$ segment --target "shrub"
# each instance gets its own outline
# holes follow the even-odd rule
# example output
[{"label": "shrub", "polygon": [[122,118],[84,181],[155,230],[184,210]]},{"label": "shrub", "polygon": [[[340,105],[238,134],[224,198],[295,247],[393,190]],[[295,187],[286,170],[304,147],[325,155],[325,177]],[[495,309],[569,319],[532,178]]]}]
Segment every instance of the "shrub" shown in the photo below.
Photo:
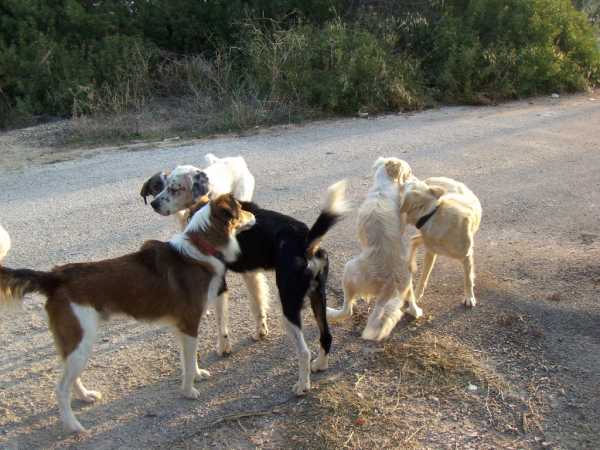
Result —
[{"label": "shrub", "polygon": [[360,110],[377,111],[419,107],[422,103],[422,94],[417,82],[419,70],[418,65],[414,60],[393,55],[392,50],[371,33],[335,20],[320,28],[309,25],[299,25],[288,30],[267,31],[252,26],[249,33],[248,57],[251,76],[255,78],[262,94],[276,101],[298,103],[329,112],[344,113],[355,113]]},{"label": "shrub", "polygon": [[475,0],[466,2],[454,0],[434,32],[434,42],[432,52],[423,65],[432,82],[438,90],[440,98],[447,100],[477,102],[484,96],[494,99],[503,99],[552,92],[569,92],[585,89],[599,82],[600,53],[592,28],[583,14],[575,10],[568,0]]}]

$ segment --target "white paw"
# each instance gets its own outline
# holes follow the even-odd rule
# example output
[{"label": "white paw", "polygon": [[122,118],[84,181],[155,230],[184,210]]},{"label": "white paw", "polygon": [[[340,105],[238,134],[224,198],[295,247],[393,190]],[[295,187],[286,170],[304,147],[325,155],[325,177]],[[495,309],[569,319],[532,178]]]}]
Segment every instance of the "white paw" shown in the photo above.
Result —
[{"label": "white paw", "polygon": [[320,354],[318,357],[314,359],[311,363],[311,371],[314,372],[324,371],[324,370],[328,369],[328,356],[326,356],[322,357]]},{"label": "white paw", "polygon": [[476,306],[477,303],[475,297],[466,297],[463,302],[463,303],[465,306],[466,307],[472,307]]},{"label": "white paw", "polygon": [[380,330],[373,327],[366,325],[368,326],[364,329],[361,338],[367,340],[372,340],[376,341],[379,340],[378,337]]},{"label": "white paw", "polygon": [[310,380],[305,380],[307,381],[298,381],[293,387],[293,391],[297,396],[301,396],[305,395],[309,392],[311,387],[310,384]]},{"label": "white paw", "polygon": [[252,338],[256,341],[264,340],[268,335],[269,333],[268,327],[265,318],[258,323],[257,328],[256,334]]},{"label": "white paw", "polygon": [[196,400],[200,398],[200,394],[198,390],[192,387],[188,390],[184,390],[183,393],[184,397],[187,397],[185,398]]},{"label": "white paw", "polygon": [[82,396],[82,400],[87,403],[93,403],[98,400],[102,399],[102,395],[100,392],[96,391],[88,391]]},{"label": "white paw", "polygon": [[210,377],[211,375],[209,371],[203,369],[197,368],[196,371],[196,378],[201,379],[205,379]]},{"label": "white paw", "polygon": [[227,336],[223,336],[218,340],[217,347],[217,353],[221,356],[225,356],[231,354],[232,350],[231,344],[229,338],[228,334]]},{"label": "white paw", "polygon": [[333,322],[345,320],[351,317],[351,313],[346,312],[344,309],[336,309],[328,307],[327,308],[327,313],[326,311],[327,319],[332,322]]},{"label": "white paw", "polygon": [[64,424],[65,430],[70,433],[81,433],[86,431],[86,430],[76,419],[72,419],[74,420]]},{"label": "white paw", "polygon": [[419,307],[415,305],[414,307],[410,307],[405,311],[412,316],[416,319],[417,319],[423,316],[423,310]]}]

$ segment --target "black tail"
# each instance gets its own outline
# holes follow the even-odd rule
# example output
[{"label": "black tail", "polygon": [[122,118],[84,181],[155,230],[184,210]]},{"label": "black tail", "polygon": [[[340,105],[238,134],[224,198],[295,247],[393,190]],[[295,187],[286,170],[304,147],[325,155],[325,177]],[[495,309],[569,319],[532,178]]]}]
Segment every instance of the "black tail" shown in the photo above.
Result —
[{"label": "black tail", "polygon": [[308,232],[306,246],[306,254],[308,258],[312,257],[316,252],[324,235],[340,220],[347,209],[347,204],[345,198],[345,193],[346,181],[342,180],[334,184],[329,187],[325,204],[318,218]]},{"label": "black tail", "polygon": [[12,269],[4,267],[0,267],[0,304],[21,301],[26,293],[38,292],[47,296],[59,285],[59,280],[57,276],[51,272],[36,271],[27,269]]}]

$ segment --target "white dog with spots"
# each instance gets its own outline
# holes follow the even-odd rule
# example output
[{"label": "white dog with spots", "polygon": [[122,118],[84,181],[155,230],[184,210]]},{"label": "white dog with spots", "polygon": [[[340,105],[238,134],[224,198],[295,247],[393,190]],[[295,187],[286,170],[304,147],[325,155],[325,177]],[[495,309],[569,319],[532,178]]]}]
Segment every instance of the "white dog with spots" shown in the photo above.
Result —
[{"label": "white dog with spots", "polygon": [[[181,229],[185,229],[199,198],[206,197],[214,197],[231,192],[238,201],[247,202],[252,201],[255,185],[255,180],[242,156],[219,158],[209,153],[205,157],[208,166],[202,169],[191,165],[179,165],[171,172],[159,172],[147,180],[142,187],[140,194],[145,200],[148,195],[155,197],[150,204],[156,212],[164,216],[175,215]],[[268,335],[267,314],[269,299],[269,291],[266,277],[261,270],[243,273],[242,275],[250,295],[250,310],[256,321],[256,333],[252,336],[256,340],[264,339]],[[225,289],[216,304],[220,332],[217,341],[217,352],[221,355],[232,353],[227,326],[228,306],[227,291]]]}]

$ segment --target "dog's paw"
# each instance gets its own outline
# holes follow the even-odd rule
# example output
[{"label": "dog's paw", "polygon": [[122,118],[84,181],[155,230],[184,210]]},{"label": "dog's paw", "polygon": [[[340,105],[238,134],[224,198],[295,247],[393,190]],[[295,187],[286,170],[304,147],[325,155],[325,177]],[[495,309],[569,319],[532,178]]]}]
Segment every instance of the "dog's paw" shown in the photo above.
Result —
[{"label": "dog's paw", "polygon": [[418,319],[423,316],[423,309],[415,305],[409,305],[405,312],[409,314],[416,319]]},{"label": "dog's paw", "polygon": [[470,308],[476,306],[477,302],[475,298],[476,297],[466,297],[463,302],[464,306],[468,308]]},{"label": "dog's paw", "polygon": [[210,377],[211,375],[209,371],[203,369],[197,368],[196,371],[196,378],[199,379],[205,379]]},{"label": "dog's paw", "polygon": [[257,329],[255,334],[252,338],[256,341],[265,340],[269,333],[268,325],[267,327],[266,319],[262,319],[257,325]]},{"label": "dog's paw", "polygon": [[200,398],[200,394],[198,390],[193,387],[192,387],[188,390],[184,390],[183,393],[184,397],[189,399],[196,400]]},{"label": "dog's paw", "polygon": [[93,403],[102,398],[102,394],[100,392],[96,391],[86,391],[84,395],[81,397],[82,401],[83,401],[87,403]]},{"label": "dog's paw", "polygon": [[363,331],[362,336],[361,334],[362,339],[367,340],[371,340],[375,341],[379,340],[378,338],[380,331],[380,330],[370,326],[367,326]]},{"label": "dog's paw", "polygon": [[298,396],[302,396],[307,394],[310,390],[311,388],[310,381],[309,379],[307,380],[301,381],[299,380],[293,387],[293,392]]},{"label": "dog's paw", "polygon": [[311,362],[311,371],[314,372],[324,371],[324,370],[328,369],[328,355],[321,355],[321,354]]},{"label": "dog's paw", "polygon": [[71,420],[73,421],[66,422],[64,423],[64,427],[67,432],[70,433],[83,433],[87,431],[76,419]]},{"label": "dog's paw", "polygon": [[346,312],[344,309],[336,309],[328,307],[327,306],[326,317],[327,315],[327,320],[333,322],[342,321],[347,319],[351,317],[351,313]]},{"label": "dog's paw", "polygon": [[218,339],[217,346],[217,352],[219,356],[226,356],[230,355],[232,351],[232,347],[228,335],[225,335]]}]

